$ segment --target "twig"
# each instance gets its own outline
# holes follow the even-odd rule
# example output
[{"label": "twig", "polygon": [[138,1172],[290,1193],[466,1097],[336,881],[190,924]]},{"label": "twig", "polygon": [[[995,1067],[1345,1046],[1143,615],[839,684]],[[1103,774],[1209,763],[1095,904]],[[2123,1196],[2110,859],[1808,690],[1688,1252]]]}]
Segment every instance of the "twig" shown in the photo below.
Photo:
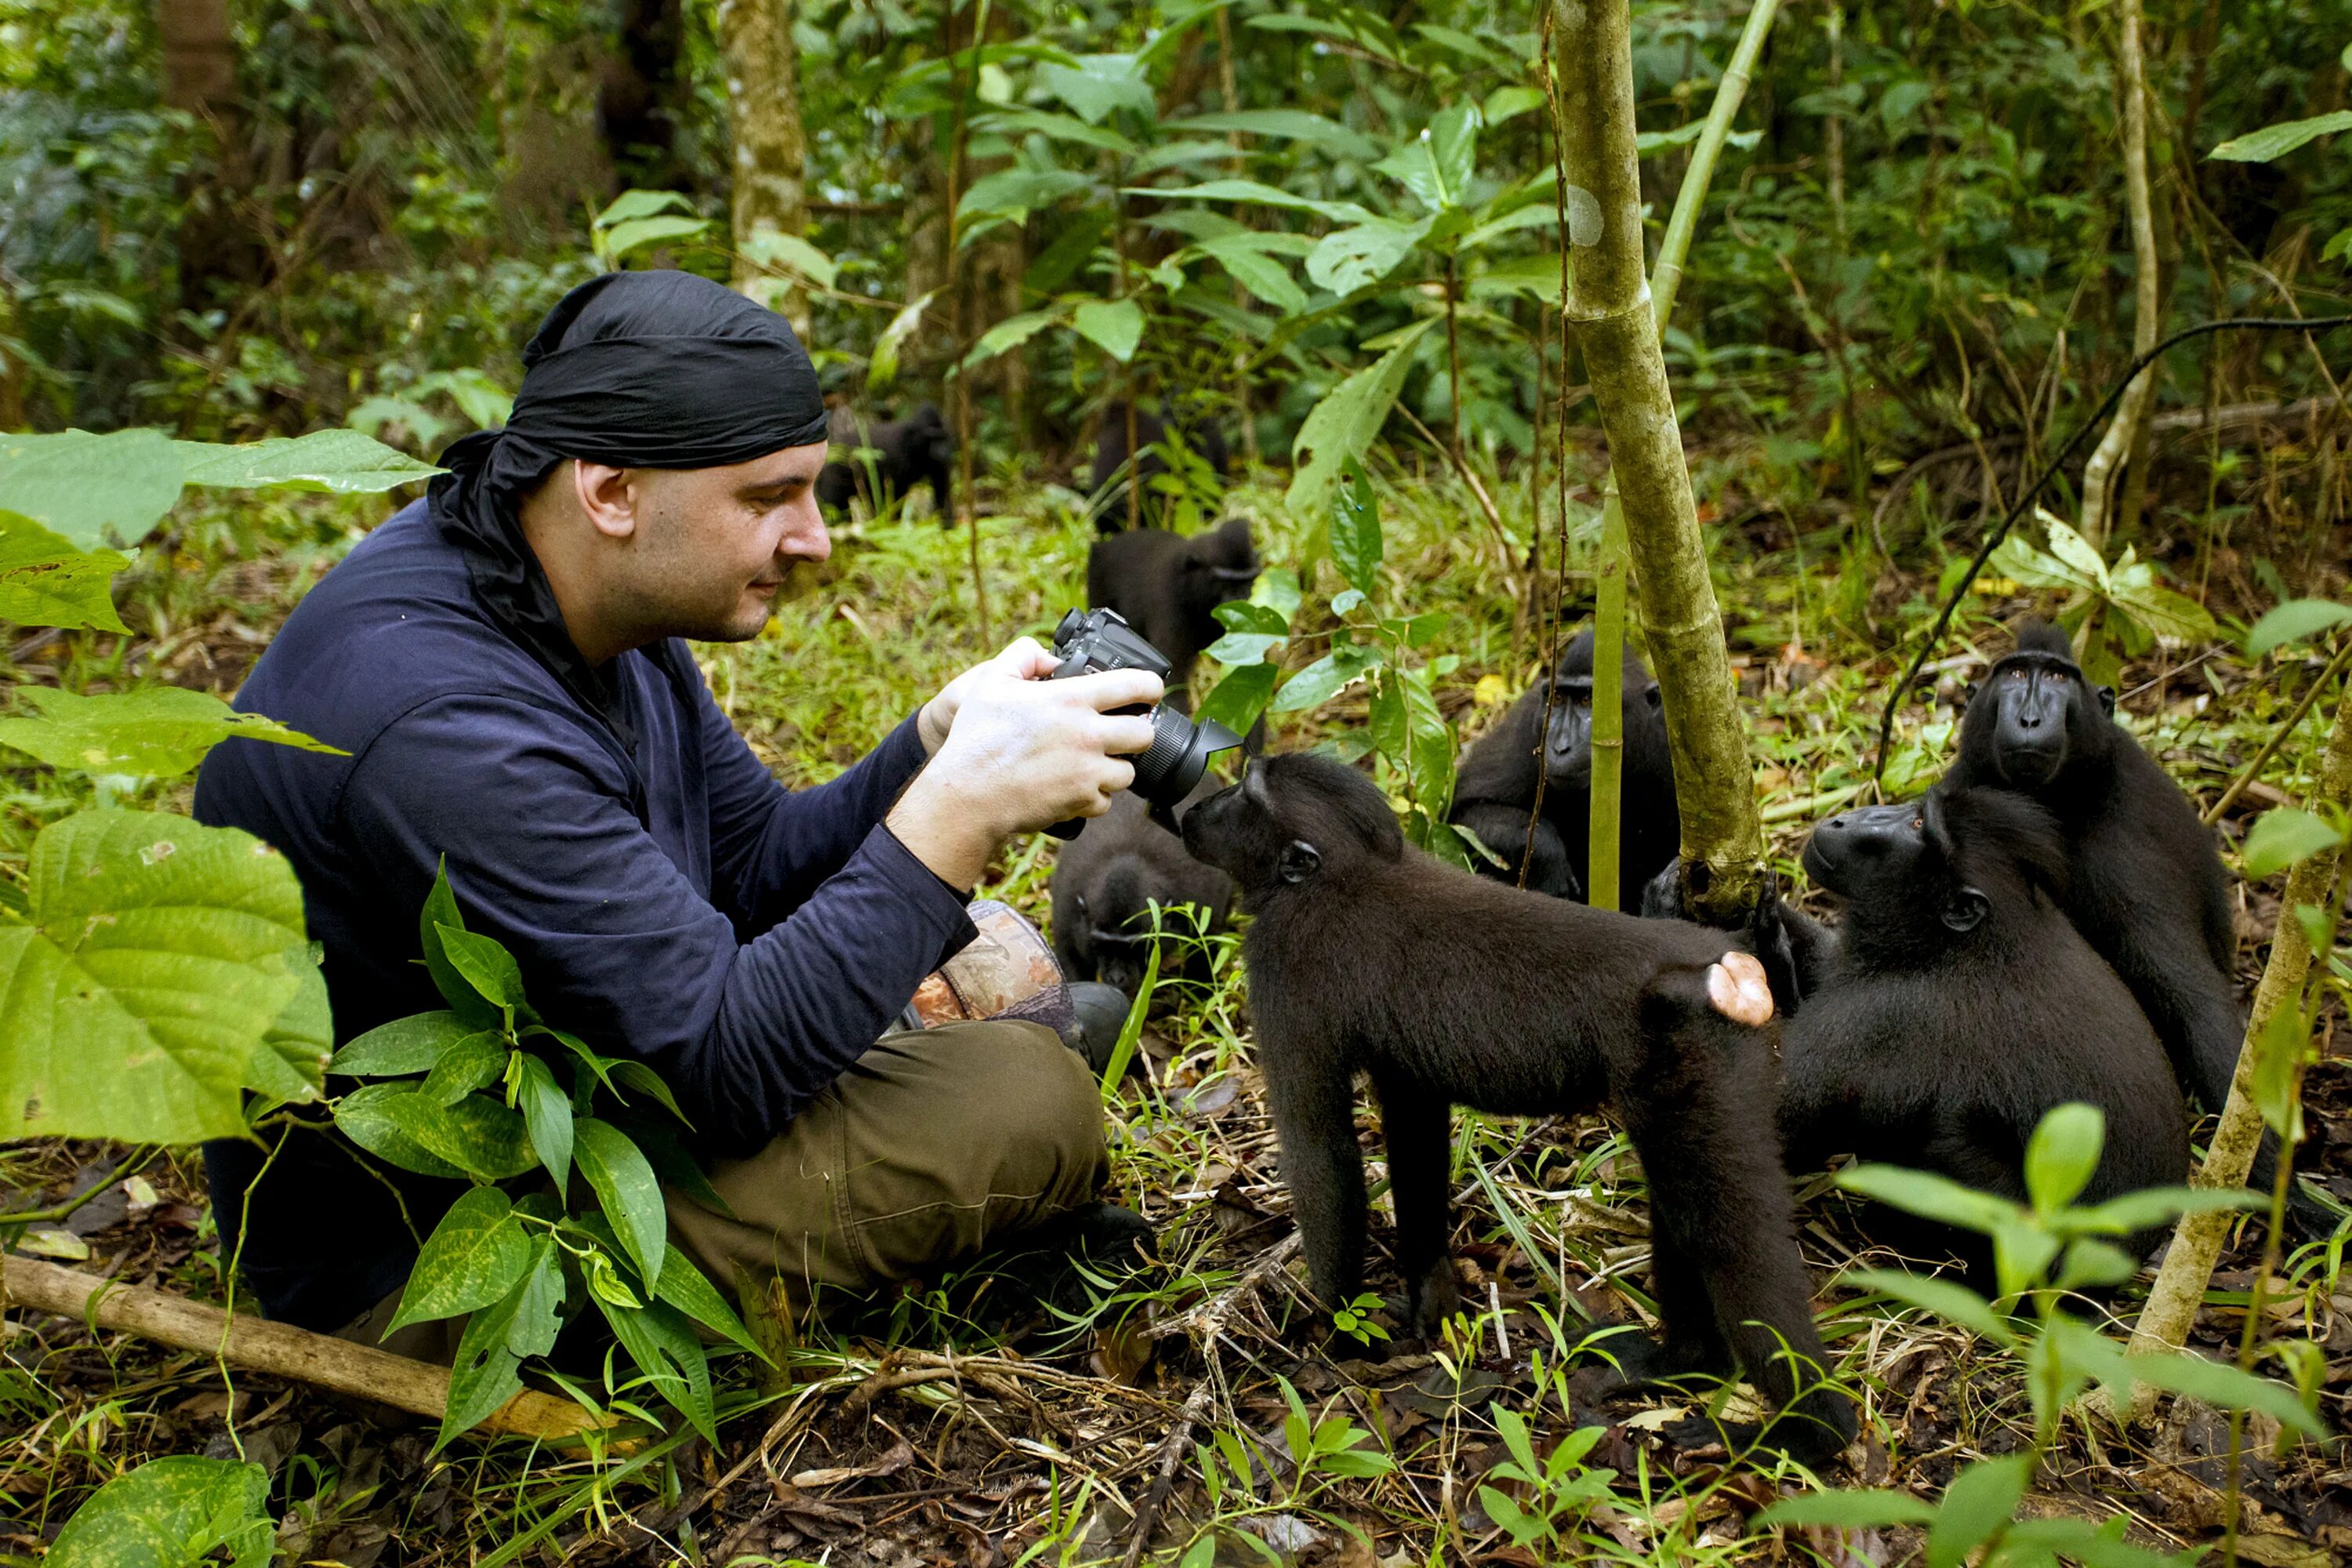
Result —
[{"label": "twig", "polygon": [[2300,724],[2335,676],[2352,659],[2352,640],[2347,640],[2309,686],[2285,721],[2275,728],[2258,752],[2235,777],[2221,797],[2200,818],[2208,826],[2214,825],[2258,774],[2284,741]]}]

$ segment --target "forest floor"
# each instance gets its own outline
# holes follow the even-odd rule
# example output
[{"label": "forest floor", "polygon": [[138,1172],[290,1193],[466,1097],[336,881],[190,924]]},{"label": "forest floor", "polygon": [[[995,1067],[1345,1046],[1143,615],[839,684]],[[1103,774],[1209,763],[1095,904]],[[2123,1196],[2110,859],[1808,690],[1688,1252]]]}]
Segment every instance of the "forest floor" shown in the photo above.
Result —
[{"label": "forest floor", "polygon": [[[146,1456],[240,1453],[269,1468],[291,1563],[808,1562],[997,1568],[1181,1552],[1187,1568],[1270,1560],[1400,1568],[1445,1558],[1527,1568],[1556,1561],[1894,1563],[1917,1551],[1918,1531],[1758,1530],[1752,1516],[1806,1478],[1666,1447],[1659,1430],[1701,1400],[1601,1401],[1591,1371],[1558,1371],[1587,1322],[1647,1319],[1644,1187],[1623,1139],[1604,1119],[1457,1119],[1455,1251],[1476,1318],[1461,1341],[1417,1343],[1380,1311],[1360,1340],[1313,1309],[1288,1264],[1290,1226],[1231,941],[1210,942],[1200,977],[1163,985],[1145,1046],[1150,1076],[1111,1100],[1114,1189],[1160,1226],[1161,1265],[1077,1314],[1027,1300],[981,1268],[811,1329],[780,1384],[763,1388],[748,1359],[723,1361],[722,1443],[658,1432],[601,1457],[461,1442],[434,1456],[426,1426],[79,1324],[15,1317],[0,1341],[0,1563],[31,1563],[90,1489]],[[1808,559],[1768,515],[1717,496],[1718,581],[1756,729],[1760,789],[1785,875],[1811,822],[1865,782],[1878,703],[1909,652],[1933,559],[1895,573],[1861,544]],[[702,650],[715,691],[757,750],[792,784],[820,780],[864,751],[960,664],[982,655],[961,538],[921,521],[845,531],[829,585],[748,646]],[[2032,1426],[2018,1361],[1962,1331],[1835,1281],[1874,1254],[1820,1177],[1804,1184],[1803,1237],[1839,1373],[1865,1404],[1847,1483],[1936,1493],[1967,1460],[2024,1447]],[[143,568],[144,638],[30,637],[12,650],[16,679],[163,680],[230,692],[288,607],[372,510],[301,500],[192,516]],[[194,1155],[51,1142],[0,1148],[9,1208],[88,1198],[64,1223],[77,1268],[221,1301],[221,1264]],[[2128,1520],[2127,1540],[2160,1550],[2219,1539],[2228,1423],[2185,1408],[2140,1431],[2073,1421],[2028,1511]],[[1382,489],[1401,602],[1456,614],[1443,704],[1470,735],[1496,711],[1490,672],[1515,691],[1535,658],[1515,644],[1494,550],[1443,487],[1402,480]],[[2196,649],[2135,663],[2124,703],[2137,731],[2191,792],[2210,801],[2261,743],[2317,665],[2255,679],[2234,654]],[[2275,1428],[2257,1417],[2248,1438],[2239,1554],[2273,1568],[2314,1568],[2352,1556],[2352,1474],[2341,1442],[2274,1453]],[[1079,596],[1087,532],[1056,489],[1007,489],[982,535],[994,635],[1044,631]],[[1480,1489],[1507,1451],[1495,1413],[1521,1412],[1541,1453],[1573,1427],[1602,1427],[1579,1474],[1606,1472],[1606,1500],[1515,1544]],[[2325,1343],[2323,1414],[2339,1432],[2352,1422],[2352,1292],[2336,1240],[2292,1250],[2267,1310],[2271,1332]],[[1938,770],[1969,647],[1992,655],[2023,599],[1973,598],[1937,679],[1944,707],[1906,736],[1888,776],[1906,794]],[[2352,1201],[2352,1059],[2335,1025],[2307,1090],[2316,1174]],[[2235,1237],[2197,1324],[2196,1349],[2233,1354],[2263,1237],[2251,1221]],[[2300,794],[2321,731],[2315,716],[2223,825],[2233,843],[2253,814]],[[1043,837],[1010,850],[985,889],[1043,921],[1051,850]],[[2276,910],[2275,884],[2243,891],[2240,977],[2251,987]],[[75,805],[50,781],[16,775],[10,842]],[[1277,749],[1361,723],[1361,698],[1277,723]],[[1349,1458],[1369,1432],[1398,1465],[1370,1477]],[[1299,541],[1260,525],[1269,563],[1295,563]],[[2126,1320],[2146,1290],[2147,1270],[2104,1310]],[[1277,517],[1269,493],[1238,491],[1238,510]],[[1361,1122],[1378,1179],[1376,1121]]]}]

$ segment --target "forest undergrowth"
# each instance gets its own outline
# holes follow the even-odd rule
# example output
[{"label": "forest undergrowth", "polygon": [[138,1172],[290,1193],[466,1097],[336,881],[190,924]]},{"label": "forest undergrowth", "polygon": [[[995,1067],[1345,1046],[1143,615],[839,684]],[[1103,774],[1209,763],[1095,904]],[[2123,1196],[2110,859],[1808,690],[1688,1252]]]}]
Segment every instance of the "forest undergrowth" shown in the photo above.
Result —
[{"label": "forest undergrowth", "polygon": [[[1891,1563],[1919,1548],[1919,1530],[1758,1526],[1754,1517],[1802,1478],[1663,1440],[1695,1399],[1601,1402],[1593,1371],[1561,1368],[1589,1323],[1647,1320],[1644,1184],[1624,1139],[1603,1119],[1458,1118],[1454,1166],[1466,1326],[1424,1344],[1374,1300],[1332,1323],[1289,1270],[1289,1215],[1254,1053],[1236,941],[1204,938],[1201,978],[1161,983],[1141,1042],[1147,1071],[1109,1095],[1115,1194],[1158,1226],[1160,1264],[1087,1300],[1038,1301],[984,1265],[812,1326],[776,1375],[740,1354],[719,1355],[720,1443],[682,1428],[584,1453],[464,1441],[431,1456],[431,1432],[304,1387],[64,1321],[18,1320],[0,1367],[0,1562],[36,1562],[47,1533],[101,1482],[152,1453],[242,1454],[270,1470],[280,1545],[296,1563],[1079,1563],[1180,1552],[1186,1568],[1276,1559],[1319,1563],[1825,1561]],[[1693,458],[1779,875],[1801,889],[1795,852],[1820,815],[1868,793],[1878,710],[1969,544],[1967,525],[1910,526],[1943,491],[1902,497],[1840,530],[1792,530],[1752,454],[1699,447]],[[920,516],[840,529],[824,584],[748,645],[698,649],[717,698],[761,757],[791,784],[824,780],[881,737],[956,668],[982,656],[961,535]],[[293,497],[184,507],[127,583],[131,636],[28,635],[8,651],[16,679],[94,692],[162,681],[228,694],[306,585],[384,510],[383,500]],[[1851,1484],[1937,1494],[1969,1460],[2021,1450],[2033,1429],[2019,1360],[1979,1337],[1836,1278],[1889,1258],[1860,1238],[1843,1196],[1816,1178],[1802,1187],[1802,1244],[1820,1287],[1823,1338],[1865,1408]],[[88,1269],[219,1303],[224,1268],[194,1153],[49,1141],[0,1149],[0,1181],[58,1215],[53,1253]],[[1439,709],[1468,740],[1524,685],[1556,628],[1516,626],[1504,563],[1450,473],[1378,472],[1393,602],[1448,617]],[[2022,1515],[2127,1520],[2126,1541],[2158,1551],[2213,1541],[2224,1512],[2227,1419],[2184,1405],[2148,1430],[2071,1420]],[[2317,678],[2326,654],[2289,648],[2255,664],[2221,642],[2158,647],[2126,663],[2119,712],[2200,805],[2215,800]],[[1076,494],[1031,470],[986,476],[981,548],[998,635],[1044,635],[1081,594],[1090,530]],[[2276,1448],[2275,1422],[2251,1426],[2238,1555],[2277,1568],[2315,1568],[2352,1552],[2352,1475],[2337,1444]],[[2019,582],[1980,580],[1899,729],[1886,785],[1899,798],[1932,780],[1949,753],[1960,695],[2035,602]],[[2337,1237],[2291,1252],[2265,1308],[2271,1331],[2323,1344],[2322,1417],[2340,1430],[2352,1405],[2352,1293]],[[2252,542],[2170,548],[2153,504],[2144,542],[2230,627],[2268,605],[2282,569]],[[2352,1053],[2331,1020],[2305,1093],[2320,1179],[2352,1199]],[[2227,851],[2260,810],[2301,798],[2326,731],[2315,710],[2221,819]],[[2226,1357],[2238,1342],[2263,1237],[2248,1220],[2215,1274],[2191,1346]],[[13,773],[0,855],[112,784]],[[1599,468],[1573,476],[1566,568],[1569,633],[1588,608]],[[1044,922],[1052,841],[1018,840],[982,888]],[[1307,560],[1273,487],[1243,483],[1227,495],[1276,569]],[[1360,691],[1274,721],[1274,749],[1304,749],[1365,723]],[[2276,881],[2240,889],[2240,980],[2250,988],[2278,911]],[[2306,593],[2338,592],[2341,531],[2320,561],[2284,565]],[[1377,1123],[1364,1113],[1376,1201],[1374,1291],[1395,1289],[1380,1249]],[[2127,1323],[2151,1276],[2147,1268],[2091,1316]],[[1526,489],[1496,484],[1511,532],[1528,536]],[[626,1384],[611,1359],[582,1369],[586,1386]],[[2217,493],[2179,474],[2183,515]]]}]

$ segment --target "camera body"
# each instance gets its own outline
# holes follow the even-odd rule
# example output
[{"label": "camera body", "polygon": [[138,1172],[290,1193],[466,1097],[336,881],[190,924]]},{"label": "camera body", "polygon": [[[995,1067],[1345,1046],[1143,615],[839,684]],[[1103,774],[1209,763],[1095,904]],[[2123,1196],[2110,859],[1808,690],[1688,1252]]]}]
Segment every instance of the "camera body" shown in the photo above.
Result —
[{"label": "camera body", "polygon": [[[1197,785],[1213,754],[1242,745],[1243,738],[1213,720],[1197,724],[1183,711],[1164,703],[1150,708],[1134,707],[1115,711],[1147,714],[1153,722],[1151,746],[1132,759],[1136,773],[1131,789],[1149,803],[1151,819],[1171,832],[1177,830],[1172,811]],[[1055,632],[1054,647],[1060,658],[1049,679],[1129,668],[1148,669],[1164,680],[1172,673],[1172,663],[1112,609],[1067,611]],[[1074,838],[1085,825],[1082,817],[1055,824],[1048,831],[1058,838]]]}]

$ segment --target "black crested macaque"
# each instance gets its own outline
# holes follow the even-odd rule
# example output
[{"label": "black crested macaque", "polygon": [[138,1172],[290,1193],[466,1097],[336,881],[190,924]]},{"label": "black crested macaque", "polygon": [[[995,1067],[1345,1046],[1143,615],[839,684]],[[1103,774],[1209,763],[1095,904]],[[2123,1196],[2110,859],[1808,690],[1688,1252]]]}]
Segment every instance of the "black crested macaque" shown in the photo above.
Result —
[{"label": "black crested macaque", "polygon": [[[1591,760],[1593,632],[1587,628],[1564,648],[1556,669],[1550,724],[1545,725],[1546,682],[1531,686],[1472,747],[1460,768],[1451,819],[1504,858],[1507,867],[1481,864],[1481,872],[1517,884],[1520,861],[1532,854],[1527,888],[1583,901],[1589,864]],[[1678,852],[1679,826],[1672,765],[1656,682],[1630,647],[1623,655],[1622,697],[1624,741],[1621,815],[1620,886],[1628,903]],[[1528,819],[1539,769],[1547,769],[1542,814],[1530,840]]]},{"label": "black crested macaque", "polygon": [[[1136,511],[1144,525],[1162,525],[1170,510],[1168,498],[1153,481],[1170,470],[1161,448],[1171,432],[1164,418],[1139,405],[1134,413],[1135,437],[1139,454],[1132,476],[1121,472],[1129,458],[1127,404],[1113,403],[1104,412],[1088,489],[1095,500],[1094,520],[1099,531],[1112,533],[1129,528],[1129,480],[1140,485]],[[1223,432],[1213,421],[1192,422],[1180,417],[1173,429],[1181,446],[1202,460],[1220,482],[1229,476],[1230,458]]]},{"label": "black crested macaque", "polygon": [[869,425],[839,408],[832,414],[831,437],[835,447],[875,449],[872,459],[856,457],[827,462],[821,470],[814,489],[821,506],[845,512],[853,496],[863,497],[869,510],[878,511],[911,492],[919,483],[929,485],[936,513],[943,528],[952,522],[950,468],[959,447],[938,405],[926,402],[903,420]]},{"label": "black crested macaque", "polygon": [[[2189,1167],[2187,1118],[2161,1044],[2127,988],[2063,914],[2068,858],[2057,818],[2025,796],[1992,788],[1954,789],[1948,779],[1916,803],[1846,810],[1818,826],[1802,856],[1810,878],[1846,904],[1841,941],[1819,988],[1784,1028],[1780,1121],[1790,1170],[1813,1170],[1838,1152],[1937,1172],[1971,1186],[2024,1200],[2023,1152],[2040,1118],[2063,1101],[2088,1101],[2105,1115],[2105,1141],[2100,1163],[2080,1201],[2093,1204],[2131,1190],[2182,1182]],[[1991,1255],[1986,1237],[1906,1219],[1874,1217],[1894,1237],[1955,1248],[1989,1284]],[[2142,1256],[2162,1227],[2126,1240]]]},{"label": "black crested macaque", "polygon": [[[1944,781],[1951,787],[1990,786],[2022,794],[2046,807],[2059,821],[2067,859],[2066,913],[2081,934],[2122,979],[2152,1025],[2181,1084],[2207,1112],[2218,1112],[2227,1099],[2246,1025],[2235,994],[2236,940],[2226,873],[2213,837],[2188,796],[2114,718],[2114,690],[2089,685],[2062,631],[2031,621],[2019,629],[2016,650],[1997,662],[1967,703],[1957,759]],[[2336,1216],[2295,1184],[2291,1190],[2297,1226],[2324,1236],[2334,1229]],[[2265,1194],[2273,1181],[2276,1139],[2266,1132],[2251,1181]]]},{"label": "black crested macaque", "polygon": [[1190,712],[1189,680],[1199,654],[1224,633],[1213,612],[1220,604],[1248,597],[1261,567],[1247,520],[1234,518],[1211,530],[1186,537],[1156,527],[1129,531],[1097,539],[1089,552],[1087,584],[1089,605],[1117,610],[1138,633],[1169,658],[1173,668],[1168,685],[1183,710]]},{"label": "black crested macaque", "polygon": [[1856,1428],[1849,1401],[1828,1387],[1777,1141],[1760,1110],[1775,1093],[1769,1001],[1759,965],[1719,932],[1536,897],[1454,869],[1405,843],[1391,808],[1371,779],[1329,758],[1297,753],[1254,762],[1243,783],[1196,805],[1181,821],[1188,850],[1231,874],[1253,923],[1244,939],[1250,1000],[1283,1165],[1316,1290],[1330,1305],[1352,1300],[1361,1284],[1367,1201],[1353,1110],[1356,1074],[1369,1074],[1381,1108],[1396,1221],[1395,1252],[1412,1319],[1424,1333],[1457,1310],[1459,1287],[1450,1257],[1449,1113],[1455,1103],[1503,1114],[1563,1113],[1613,1104],[1639,1152],[1651,1188],[1654,1262],[1665,1342],[1643,1375],[1746,1368],[1781,1410],[1771,1441],[1816,1458],[1841,1451]]},{"label": "black crested macaque", "polygon": [[[1166,910],[1191,904],[1205,911],[1204,931],[1223,930],[1232,902],[1234,884],[1224,872],[1191,858],[1178,837],[1150,819],[1147,804],[1132,790],[1117,795],[1108,812],[1088,823],[1077,838],[1059,847],[1050,882],[1052,941],[1065,980],[1101,980],[1134,996],[1140,985],[1153,945],[1151,906],[1155,900]],[[1164,936],[1160,942],[1162,977],[1181,973],[1190,952],[1179,942]],[[1205,775],[1179,812],[1224,786],[1222,780]],[[1163,917],[1161,930],[1174,936],[1195,929],[1183,915],[1171,912]]]}]

